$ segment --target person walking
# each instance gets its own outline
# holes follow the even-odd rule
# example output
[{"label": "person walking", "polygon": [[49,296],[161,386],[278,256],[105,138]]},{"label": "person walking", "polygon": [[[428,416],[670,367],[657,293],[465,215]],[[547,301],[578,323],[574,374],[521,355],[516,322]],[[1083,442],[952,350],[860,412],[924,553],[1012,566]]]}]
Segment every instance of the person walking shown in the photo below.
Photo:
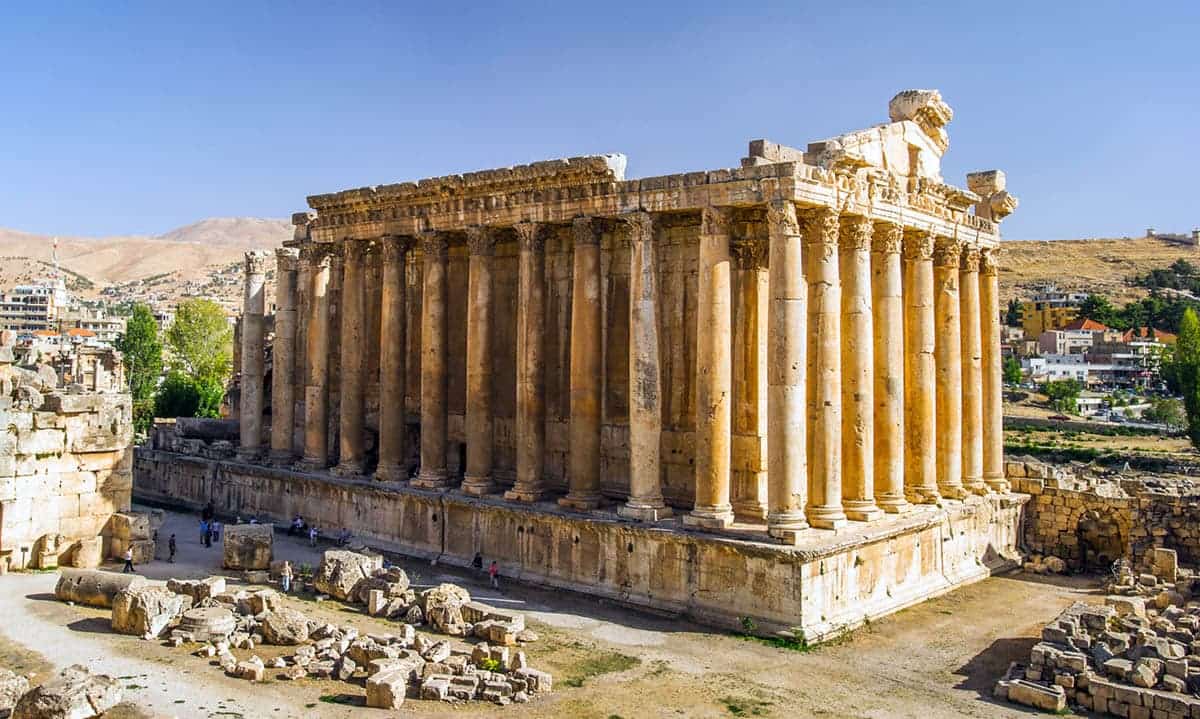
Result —
[{"label": "person walking", "polygon": [[200,524],[201,544],[208,547],[209,527],[208,520],[202,519]]},{"label": "person walking", "polygon": [[492,588],[498,590],[500,589],[499,582],[499,572],[497,560],[492,560],[488,571]]},{"label": "person walking", "polygon": [[127,548],[123,556],[124,560],[124,565],[122,573],[136,573],[133,564],[133,556],[132,547],[127,547]]},{"label": "person walking", "polygon": [[319,530],[317,526],[314,525],[309,528],[308,538],[309,536],[309,543],[310,547],[316,547],[317,539],[319,535]]},{"label": "person walking", "polygon": [[218,543],[220,542],[220,538],[223,524],[215,519],[211,524],[212,541]]},{"label": "person walking", "polygon": [[170,563],[174,563],[177,549],[176,542],[176,538],[175,534],[171,534],[169,538],[168,545],[169,556],[168,561]]},{"label": "person walking", "polygon": [[483,562],[481,554],[477,552],[474,557],[470,565],[475,569],[477,573],[482,573],[483,569]]},{"label": "person walking", "polygon": [[284,594],[289,593],[293,576],[293,571],[290,562],[285,561],[281,570],[281,588]]}]

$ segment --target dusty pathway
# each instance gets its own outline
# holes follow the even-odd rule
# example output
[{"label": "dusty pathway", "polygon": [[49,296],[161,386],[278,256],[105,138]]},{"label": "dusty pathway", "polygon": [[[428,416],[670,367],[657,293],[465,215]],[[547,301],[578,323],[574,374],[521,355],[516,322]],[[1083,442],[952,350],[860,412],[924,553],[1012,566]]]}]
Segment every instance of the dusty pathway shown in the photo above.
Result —
[{"label": "dusty pathway", "polygon": [[[801,653],[709,631],[688,623],[633,613],[579,596],[510,586],[497,593],[456,571],[415,562],[405,565],[417,585],[456,580],[485,601],[523,609],[543,639],[529,650],[533,664],[554,672],[556,693],[525,706],[501,708],[477,702],[463,708],[410,699],[399,716],[578,717],[582,719],[760,716],[765,717],[1012,717],[1028,715],[1014,707],[990,702],[990,686],[1010,661],[1026,655],[1041,627],[1071,601],[1096,595],[1088,581],[1015,575],[990,579],[897,614],[832,645]],[[124,680],[127,698],[156,715],[199,718],[388,716],[382,712],[330,701],[361,702],[362,686],[309,679],[295,683],[273,680],[257,685],[224,676],[217,667],[182,650],[109,633],[107,611],[65,605],[52,600],[55,574],[18,574],[0,578],[0,662],[41,673],[53,666],[81,663]],[[220,547],[201,548],[193,517],[172,514],[160,537],[176,532],[180,552],[177,565],[160,562],[141,568],[148,577],[203,576],[219,571]],[[384,631],[387,623],[369,619],[337,603],[296,600],[302,611],[369,631]],[[278,535],[276,555],[315,565],[320,555],[300,541]],[[275,656],[266,646],[260,655]]]}]

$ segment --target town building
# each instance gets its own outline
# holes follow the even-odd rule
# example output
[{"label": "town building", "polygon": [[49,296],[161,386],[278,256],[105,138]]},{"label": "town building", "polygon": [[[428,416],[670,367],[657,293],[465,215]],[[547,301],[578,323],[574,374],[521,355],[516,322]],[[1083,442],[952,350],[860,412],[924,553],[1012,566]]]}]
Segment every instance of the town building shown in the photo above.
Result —
[{"label": "town building", "polygon": [[57,330],[59,321],[67,313],[70,303],[70,297],[62,280],[26,285],[19,285],[5,292],[0,292],[0,329],[12,330],[18,333],[30,333],[36,330]]},{"label": "town building", "polygon": [[718,626],[787,629],[812,642],[1012,564],[1024,496],[1010,494],[1003,463],[998,265],[999,222],[1018,205],[999,170],[971,173],[965,190],[945,183],[939,172],[952,112],[936,91],[914,90],[893,97],[887,123],[795,148],[756,139],[739,167],[629,180],[623,155],[581,157],[310,196],[310,212],[294,215],[295,237],[276,253],[276,315],[266,316],[267,254],[247,254],[239,351],[238,446],[184,434],[177,425],[159,425],[136,459],[137,494],[156,501],[205,502],[285,520],[298,513],[323,526],[352,526],[367,543],[466,567],[481,550],[521,579],[690,616]]}]

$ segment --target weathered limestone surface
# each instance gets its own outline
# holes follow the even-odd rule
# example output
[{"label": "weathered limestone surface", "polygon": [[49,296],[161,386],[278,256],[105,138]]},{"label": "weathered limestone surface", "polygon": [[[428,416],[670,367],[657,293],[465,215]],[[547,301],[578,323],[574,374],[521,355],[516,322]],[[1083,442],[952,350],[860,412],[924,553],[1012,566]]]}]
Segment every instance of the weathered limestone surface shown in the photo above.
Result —
[{"label": "weathered limestone surface", "polygon": [[272,524],[227,525],[223,539],[223,565],[226,569],[241,570],[262,570],[269,569],[272,558],[274,529]]},{"label": "weathered limestone surface", "polygon": [[100,716],[121,702],[123,689],[120,681],[106,675],[93,675],[83,665],[73,665],[63,670],[57,675],[26,694],[17,703],[12,714],[13,719],[87,719]]},{"label": "weathered limestone surface", "polygon": [[95,570],[73,569],[62,569],[55,590],[56,599],[87,605],[106,608],[111,607],[118,593],[144,585],[146,580],[140,575]]},{"label": "weathered limestone surface", "polygon": [[176,622],[185,610],[191,607],[191,598],[176,593],[167,588],[157,586],[141,585],[125,589],[117,593],[113,599],[111,625],[114,632],[149,637],[158,637],[171,625]]}]

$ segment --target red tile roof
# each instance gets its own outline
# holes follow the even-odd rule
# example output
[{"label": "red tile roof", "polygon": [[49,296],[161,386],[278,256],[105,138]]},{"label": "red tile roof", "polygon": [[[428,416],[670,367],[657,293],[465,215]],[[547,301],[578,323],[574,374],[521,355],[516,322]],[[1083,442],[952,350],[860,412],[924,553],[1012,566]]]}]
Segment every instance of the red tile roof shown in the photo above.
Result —
[{"label": "red tile roof", "polygon": [[1108,331],[1110,328],[1099,322],[1086,318],[1074,320],[1060,329],[1065,330]]}]

